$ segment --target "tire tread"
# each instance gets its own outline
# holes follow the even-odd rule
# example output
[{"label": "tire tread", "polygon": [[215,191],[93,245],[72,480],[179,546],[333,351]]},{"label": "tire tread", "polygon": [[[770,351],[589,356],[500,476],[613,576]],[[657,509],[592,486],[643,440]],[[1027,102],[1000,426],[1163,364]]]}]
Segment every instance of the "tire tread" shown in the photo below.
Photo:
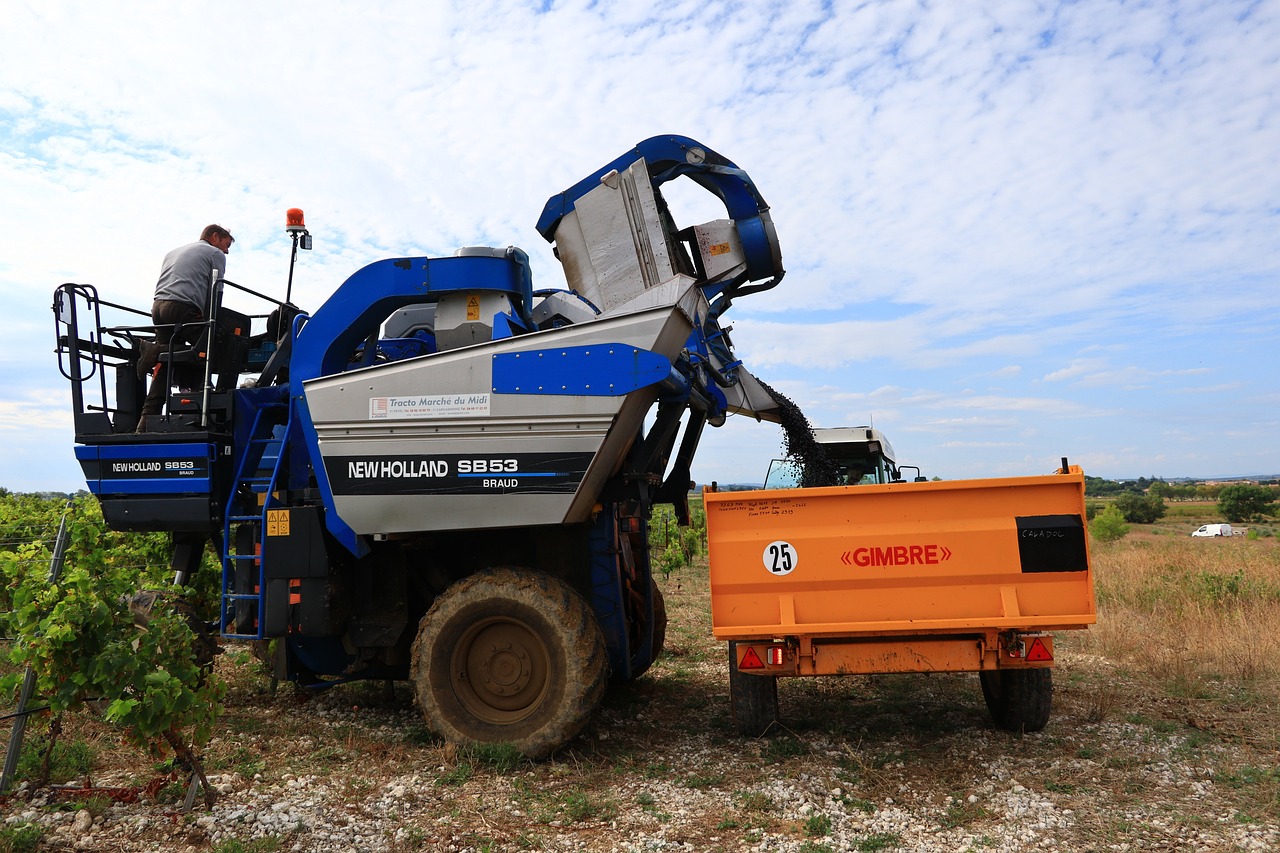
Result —
[{"label": "tire tread", "polygon": [[[512,568],[497,568],[482,571],[454,583],[437,599],[422,620],[412,647],[411,676],[419,706],[430,729],[449,742],[465,744],[480,741],[510,743],[532,759],[544,757],[577,736],[597,707],[607,685],[609,668],[604,637],[587,602],[568,583],[541,572]],[[549,624],[563,647],[563,657],[552,647],[551,675],[565,680],[558,704],[537,725],[523,725],[524,719],[508,727],[472,720],[438,695],[442,685],[451,685],[450,673],[437,671],[450,656],[437,647],[436,637],[448,637],[454,621],[469,607],[511,601],[535,611]]]}]

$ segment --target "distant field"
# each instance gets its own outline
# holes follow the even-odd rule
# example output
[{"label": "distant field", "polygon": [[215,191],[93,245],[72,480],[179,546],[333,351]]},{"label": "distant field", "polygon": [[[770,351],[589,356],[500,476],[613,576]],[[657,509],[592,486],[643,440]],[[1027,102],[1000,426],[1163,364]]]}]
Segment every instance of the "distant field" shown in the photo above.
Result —
[{"label": "distant field", "polygon": [[[1153,524],[1147,525],[1134,525],[1134,530],[1139,532],[1144,530],[1152,534],[1188,535],[1203,524],[1227,521],[1218,510],[1215,501],[1165,501],[1165,516]],[[1232,525],[1239,530],[1256,529],[1260,535],[1269,536],[1280,535],[1280,520],[1271,518],[1259,523],[1251,524],[1241,523]],[[1087,497],[1086,502],[1092,505],[1105,505],[1114,502],[1114,497]]]},{"label": "distant field", "polygon": [[[1254,540],[1239,535],[1227,539],[1193,538],[1188,533],[1196,526],[1166,519],[1155,525],[1133,525],[1130,535],[1115,543],[1091,543],[1099,612],[1099,626],[1080,636],[1082,649],[1097,652],[1157,693],[1170,697],[1232,703],[1251,696],[1274,709],[1280,702],[1280,637],[1266,627],[1280,624],[1280,543],[1273,535]],[[1280,743],[1276,715],[1269,713],[1264,727],[1270,741]]]}]

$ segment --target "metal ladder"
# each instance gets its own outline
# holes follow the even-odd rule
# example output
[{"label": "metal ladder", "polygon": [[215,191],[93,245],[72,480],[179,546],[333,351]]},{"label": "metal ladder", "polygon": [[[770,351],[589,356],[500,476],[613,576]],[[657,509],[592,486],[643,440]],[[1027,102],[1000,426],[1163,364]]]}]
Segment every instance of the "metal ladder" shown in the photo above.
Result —
[{"label": "metal ladder", "polygon": [[[292,408],[287,402],[265,403],[256,412],[245,451],[239,464],[224,516],[222,552],[221,634],[228,639],[264,639],[266,587],[261,549],[263,533],[267,528],[269,511],[281,504],[274,494],[284,458],[284,437],[288,435]],[[246,566],[254,572],[252,587],[242,579],[239,591],[235,579]],[[244,543],[237,543],[237,534],[247,527],[251,534]],[[246,607],[254,611],[251,627],[245,616]],[[277,426],[283,426],[283,434],[277,438],[273,433]],[[278,417],[281,409],[285,410],[283,418]]]}]

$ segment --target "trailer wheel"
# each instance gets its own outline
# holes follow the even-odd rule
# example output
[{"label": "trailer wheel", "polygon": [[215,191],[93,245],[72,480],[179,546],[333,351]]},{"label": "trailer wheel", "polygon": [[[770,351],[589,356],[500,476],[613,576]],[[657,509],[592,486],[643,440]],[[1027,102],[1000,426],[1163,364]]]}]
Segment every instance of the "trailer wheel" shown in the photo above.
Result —
[{"label": "trailer wheel", "polygon": [[1017,732],[1038,732],[1046,726],[1051,714],[1052,684],[1052,669],[1042,668],[995,670],[983,671],[979,674],[984,698],[996,726],[1003,730]]},{"label": "trailer wheel", "polygon": [[779,719],[776,677],[747,675],[739,672],[737,665],[736,642],[731,641],[728,646],[729,682],[730,704],[732,725],[739,734],[750,737],[759,737]]},{"label": "trailer wheel", "polygon": [[423,618],[413,645],[411,674],[417,701],[431,730],[452,743],[510,743],[531,758],[543,757],[571,740],[587,722],[603,694],[609,674],[605,639],[587,602],[565,582],[542,573],[497,568],[473,575],[448,587]]}]

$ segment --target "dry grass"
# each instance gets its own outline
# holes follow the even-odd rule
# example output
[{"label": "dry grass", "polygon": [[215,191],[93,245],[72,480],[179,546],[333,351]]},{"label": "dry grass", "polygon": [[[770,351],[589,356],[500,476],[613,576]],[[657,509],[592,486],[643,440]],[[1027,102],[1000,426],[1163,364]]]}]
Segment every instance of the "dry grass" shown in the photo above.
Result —
[{"label": "dry grass", "polygon": [[[1092,550],[1099,614],[1098,626],[1071,639],[1074,648],[1108,659],[1126,675],[1160,696],[1194,705],[1205,702],[1274,707],[1280,702],[1280,635],[1273,628],[1280,623],[1280,544],[1273,538],[1194,539],[1141,529],[1118,543],[1095,545]],[[1267,724],[1252,736],[1280,742],[1273,715],[1267,715]]]}]

